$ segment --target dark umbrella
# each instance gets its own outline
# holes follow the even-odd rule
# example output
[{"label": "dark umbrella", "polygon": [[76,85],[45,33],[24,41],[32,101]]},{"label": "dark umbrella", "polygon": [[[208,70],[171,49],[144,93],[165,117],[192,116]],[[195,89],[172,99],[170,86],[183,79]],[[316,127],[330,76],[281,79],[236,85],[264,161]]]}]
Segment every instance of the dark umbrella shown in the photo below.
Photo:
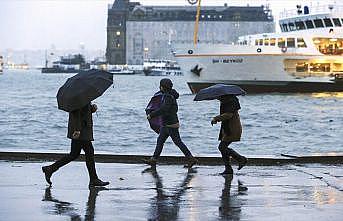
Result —
[{"label": "dark umbrella", "polygon": [[70,112],[82,108],[93,100],[102,95],[113,83],[113,75],[108,72],[101,70],[97,70],[93,69],[88,71],[83,71],[68,79],[62,87],[58,90],[57,96],[58,108]]},{"label": "dark umbrella", "polygon": [[234,85],[217,84],[200,90],[197,94],[194,99],[194,101],[211,100],[217,99],[221,96],[226,95],[245,95],[246,93],[243,89],[238,86]]}]

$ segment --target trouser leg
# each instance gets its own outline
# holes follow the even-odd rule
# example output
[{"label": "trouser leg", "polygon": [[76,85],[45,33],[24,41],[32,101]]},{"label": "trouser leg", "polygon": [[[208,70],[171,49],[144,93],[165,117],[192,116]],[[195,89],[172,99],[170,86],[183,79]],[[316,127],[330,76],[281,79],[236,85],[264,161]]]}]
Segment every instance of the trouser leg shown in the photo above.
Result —
[{"label": "trouser leg", "polygon": [[71,144],[71,150],[69,154],[54,163],[49,167],[54,171],[58,170],[59,168],[69,163],[77,158],[80,154],[82,146],[81,145],[81,141],[72,139]]},{"label": "trouser leg", "polygon": [[228,148],[228,154],[234,158],[237,162],[242,162],[240,161],[245,160],[245,157],[241,155],[237,152],[231,148]]},{"label": "trouser leg", "polygon": [[186,157],[192,157],[192,155],[188,148],[187,147],[182,141],[179,133],[179,129],[177,128],[168,128],[170,137],[171,137],[175,145],[179,147],[179,148],[183,153]]},{"label": "trouser leg", "polygon": [[82,147],[85,153],[86,163],[86,164],[88,171],[90,180],[93,180],[98,179],[97,173],[96,172],[94,156],[94,149],[91,141],[84,141]]},{"label": "trouser leg", "polygon": [[228,147],[231,142],[221,141],[218,147],[218,148],[221,153],[223,161],[225,165],[225,166],[229,166],[230,164],[230,158],[229,149]]},{"label": "trouser leg", "polygon": [[161,153],[165,142],[169,136],[168,129],[166,127],[162,127],[160,131],[159,136],[158,136],[156,145],[155,150],[153,156],[156,160],[160,155]]}]

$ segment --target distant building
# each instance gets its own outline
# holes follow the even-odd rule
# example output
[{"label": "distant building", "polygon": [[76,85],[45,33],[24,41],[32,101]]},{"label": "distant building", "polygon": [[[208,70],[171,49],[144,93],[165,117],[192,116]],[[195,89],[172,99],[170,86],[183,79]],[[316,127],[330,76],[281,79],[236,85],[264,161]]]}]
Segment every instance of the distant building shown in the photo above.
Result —
[{"label": "distant building", "polygon": [[[168,45],[176,43],[193,43],[193,33],[196,14],[196,6],[144,6],[137,2],[130,2],[130,0],[115,0],[114,5],[109,5],[107,25],[107,44],[106,55],[107,61],[111,64],[142,64],[144,60],[149,58],[158,59],[171,59],[172,57]],[[198,42],[211,43],[230,43],[234,42],[242,35],[270,32],[275,32],[275,27],[271,11],[263,6],[254,7],[248,6],[241,7],[233,6],[202,6],[199,26]]]}]

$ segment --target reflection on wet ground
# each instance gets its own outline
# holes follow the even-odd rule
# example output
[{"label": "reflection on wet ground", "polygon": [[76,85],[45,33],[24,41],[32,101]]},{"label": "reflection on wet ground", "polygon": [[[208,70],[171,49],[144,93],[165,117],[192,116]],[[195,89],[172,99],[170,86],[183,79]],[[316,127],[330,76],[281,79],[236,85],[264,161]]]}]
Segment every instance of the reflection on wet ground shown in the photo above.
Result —
[{"label": "reflection on wet ground", "polygon": [[223,176],[218,174],[222,169],[221,167],[199,166],[193,169],[188,170],[180,166],[166,165],[150,168],[136,164],[96,164],[100,176],[112,182],[108,188],[88,189],[88,177],[82,162],[73,163],[54,174],[53,178],[53,186],[47,188],[40,169],[42,163],[18,162],[0,162],[0,177],[10,177],[10,179],[0,179],[0,192],[2,199],[0,206],[0,220],[131,220],[201,220],[326,220],[341,221],[341,210],[343,206],[343,192],[341,188],[343,184],[343,168],[339,166],[315,165],[304,165],[261,167],[247,167],[232,176]]}]

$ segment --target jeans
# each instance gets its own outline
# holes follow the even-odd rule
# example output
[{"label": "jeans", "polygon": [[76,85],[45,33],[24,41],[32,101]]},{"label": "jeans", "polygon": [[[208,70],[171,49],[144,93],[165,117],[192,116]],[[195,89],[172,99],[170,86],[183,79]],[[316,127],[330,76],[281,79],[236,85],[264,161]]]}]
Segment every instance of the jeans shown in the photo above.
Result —
[{"label": "jeans", "polygon": [[51,167],[54,171],[58,170],[61,167],[69,163],[79,157],[82,148],[84,150],[85,154],[86,161],[86,165],[88,170],[90,180],[93,180],[98,178],[95,167],[94,154],[94,149],[91,141],[87,141],[77,140],[72,139],[71,144],[71,150],[69,154],[52,164]]},{"label": "jeans", "polygon": [[186,157],[192,157],[192,155],[188,148],[187,147],[182,141],[179,133],[179,129],[177,128],[165,127],[161,127],[159,135],[157,139],[157,142],[153,157],[157,159],[160,155],[162,151],[164,144],[168,137],[170,136],[175,145],[179,147],[179,148],[183,153]]}]

